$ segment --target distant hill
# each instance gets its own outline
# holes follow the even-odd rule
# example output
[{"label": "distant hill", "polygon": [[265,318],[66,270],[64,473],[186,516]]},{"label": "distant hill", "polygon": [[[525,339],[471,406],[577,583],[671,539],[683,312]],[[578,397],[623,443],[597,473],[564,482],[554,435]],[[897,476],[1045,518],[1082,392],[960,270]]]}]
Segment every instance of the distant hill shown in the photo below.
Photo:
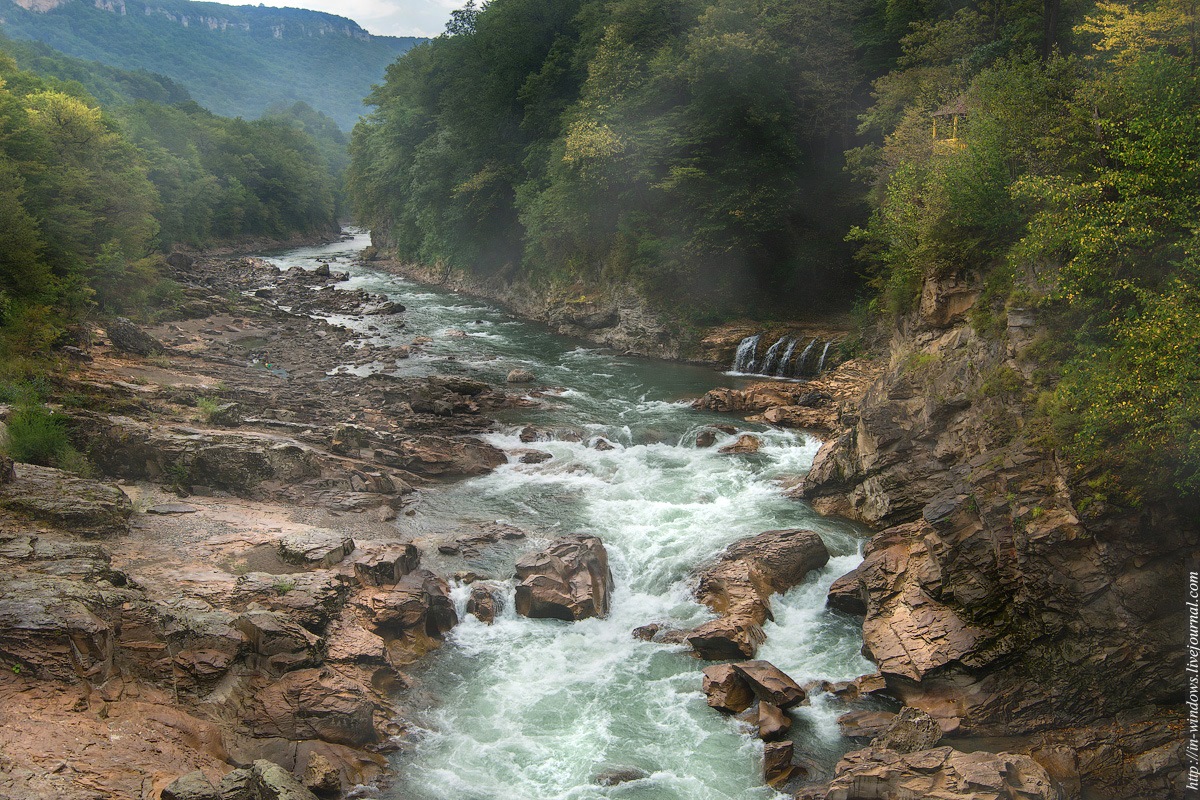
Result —
[{"label": "distant hill", "polygon": [[415,37],[372,36],[351,19],[315,11],[257,6],[235,6],[185,0],[0,0],[0,27],[9,37],[43,42],[67,54],[130,70],[144,70],[164,75],[184,86],[199,103],[222,115],[256,118],[270,107],[304,101],[349,129],[364,110],[360,100],[382,79],[386,66],[421,40]]}]

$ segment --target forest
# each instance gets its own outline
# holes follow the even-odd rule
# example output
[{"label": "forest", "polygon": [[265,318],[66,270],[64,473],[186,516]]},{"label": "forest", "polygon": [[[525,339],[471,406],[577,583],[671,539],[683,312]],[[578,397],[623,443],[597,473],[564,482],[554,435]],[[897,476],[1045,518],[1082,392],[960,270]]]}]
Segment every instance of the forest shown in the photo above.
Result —
[{"label": "forest", "polygon": [[[342,200],[341,175],[346,163],[345,137],[332,120],[304,104],[278,108],[256,122],[220,117],[198,106],[178,84],[149,73],[130,73],[65,57],[44,47],[0,40],[0,220],[0,351],[6,382],[41,373],[55,346],[69,344],[84,333],[81,324],[95,313],[145,316],[170,306],[174,284],[158,276],[162,255],[177,246],[198,247],[256,239],[277,240],[335,234]],[[38,73],[19,67],[18,58]]]},{"label": "forest", "polygon": [[904,322],[928,280],[961,279],[983,291],[970,319],[981,336],[1002,334],[1009,309],[1031,309],[1051,333],[1039,341],[1033,379],[993,375],[988,390],[1023,394],[1041,436],[1094,476],[1091,497],[1139,505],[1161,491],[1193,494],[1200,485],[1200,120],[1195,1],[946,3],[842,0],[819,4],[774,0],[497,0],[455,12],[445,34],[399,58],[369,99],[376,110],[353,131],[350,188],[357,216],[396,257],[546,286],[634,286],[667,314],[695,321],[791,316],[858,301],[860,318]]}]

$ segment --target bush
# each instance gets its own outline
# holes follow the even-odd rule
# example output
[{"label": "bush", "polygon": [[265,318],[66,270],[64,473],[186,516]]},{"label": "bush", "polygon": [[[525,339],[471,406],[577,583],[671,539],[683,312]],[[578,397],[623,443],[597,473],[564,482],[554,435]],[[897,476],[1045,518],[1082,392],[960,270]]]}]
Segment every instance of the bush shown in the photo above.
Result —
[{"label": "bush", "polygon": [[47,466],[57,466],[61,463],[75,463],[79,455],[71,445],[61,419],[41,405],[30,404],[21,406],[10,418],[7,425],[7,435],[5,446],[8,455],[17,461]]}]

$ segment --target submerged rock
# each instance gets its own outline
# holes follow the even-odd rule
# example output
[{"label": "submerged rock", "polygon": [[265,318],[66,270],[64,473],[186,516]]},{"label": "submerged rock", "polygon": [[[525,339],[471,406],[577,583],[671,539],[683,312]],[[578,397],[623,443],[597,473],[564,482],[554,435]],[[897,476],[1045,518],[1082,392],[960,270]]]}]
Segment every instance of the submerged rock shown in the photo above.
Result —
[{"label": "submerged rock", "polygon": [[536,379],[534,373],[529,370],[517,368],[510,371],[505,379],[509,383],[533,383]]},{"label": "submerged rock", "polygon": [[735,442],[720,448],[718,452],[725,454],[748,454],[757,453],[761,447],[762,442],[760,438],[751,434],[741,434]]},{"label": "submerged rock", "polygon": [[594,536],[578,535],[560,539],[543,551],[524,556],[516,563],[516,578],[519,582],[515,592],[516,613],[533,618],[551,618],[571,621],[607,616],[610,604],[609,594],[612,578],[605,549],[600,539]]}]

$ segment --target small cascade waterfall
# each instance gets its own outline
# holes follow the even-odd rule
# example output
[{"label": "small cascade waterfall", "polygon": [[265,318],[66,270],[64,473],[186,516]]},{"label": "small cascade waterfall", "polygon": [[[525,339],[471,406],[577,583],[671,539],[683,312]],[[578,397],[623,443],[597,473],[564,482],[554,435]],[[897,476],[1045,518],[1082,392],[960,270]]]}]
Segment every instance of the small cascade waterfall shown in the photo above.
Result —
[{"label": "small cascade waterfall", "polygon": [[732,367],[733,372],[753,373],[756,367],[755,356],[761,338],[761,334],[744,338],[737,349]]},{"label": "small cascade waterfall", "polygon": [[836,341],[813,338],[796,354],[802,339],[792,336],[784,335],[774,341],[759,358],[759,351],[764,339],[761,333],[744,338],[738,345],[731,368],[732,373],[752,374],[783,378],[813,377],[838,363]]}]

